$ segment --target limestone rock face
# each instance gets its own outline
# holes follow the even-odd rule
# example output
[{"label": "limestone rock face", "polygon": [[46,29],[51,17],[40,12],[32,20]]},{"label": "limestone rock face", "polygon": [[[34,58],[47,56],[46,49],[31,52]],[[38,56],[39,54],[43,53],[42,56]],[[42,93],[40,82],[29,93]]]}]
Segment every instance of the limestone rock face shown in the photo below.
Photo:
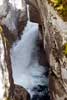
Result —
[{"label": "limestone rock face", "polygon": [[27,13],[26,8],[26,4],[24,0],[19,0],[19,3],[18,0],[1,0],[0,7],[0,23],[4,25],[8,28],[9,32],[10,30],[12,34],[15,35],[16,38],[19,33],[20,35],[20,33],[24,28],[25,24],[26,26],[27,18],[27,14],[26,16]]},{"label": "limestone rock face", "polygon": [[1,90],[0,95],[0,100],[9,100],[7,99],[12,100],[30,100],[30,97],[27,91],[22,87],[14,84],[12,73],[12,69],[10,55],[9,41],[7,36],[4,35],[4,31],[1,25],[0,27],[0,92]]},{"label": "limestone rock face", "polygon": [[[50,51],[48,52],[50,52],[49,55],[51,70],[49,83],[50,87],[51,99],[54,100],[63,100],[67,99],[67,76],[66,78],[67,74],[67,56],[66,52],[67,52],[66,48],[67,40],[67,22],[65,22],[59,17],[57,13],[51,5],[47,4],[48,5],[47,10],[48,8],[48,17],[47,19],[48,23],[47,21],[48,26],[48,30],[49,32],[47,36],[48,36],[48,42],[49,40],[48,47]],[[53,80],[54,83],[53,83],[55,87],[56,88],[52,90],[51,81]]]},{"label": "limestone rock face", "polygon": [[28,0],[27,3],[28,5],[29,3],[29,10],[30,16],[30,20],[33,22],[39,23],[39,25],[42,25],[41,21],[40,14],[38,7],[35,1],[36,0]]},{"label": "limestone rock face", "polygon": [[0,3],[0,17],[6,16],[8,12],[8,0],[1,0]]},{"label": "limestone rock face", "polygon": [[[33,22],[40,23],[38,24],[43,25],[41,24],[40,13],[37,11],[40,11],[36,8],[37,7],[32,4],[31,3],[29,8],[30,14],[30,20]],[[34,14],[33,15],[33,13],[34,13]]]},{"label": "limestone rock face", "polygon": [[[9,95],[12,95],[13,97],[13,92],[12,92],[14,88],[14,85],[12,75],[12,71],[11,66],[10,55],[9,57],[10,54],[9,49],[7,45],[6,38],[5,38],[3,33],[1,32],[0,33],[0,76],[1,74],[0,78],[1,76],[0,81],[0,85],[1,83],[0,88],[1,93],[0,96],[0,100],[6,100],[4,99],[8,98]],[[0,31],[1,31],[1,27],[0,26]],[[1,96],[1,94],[2,94],[2,95]]]},{"label": "limestone rock face", "polygon": [[66,50],[67,46],[67,22],[64,22],[61,17],[60,18],[56,10],[48,3],[48,0],[33,0],[35,3],[32,2],[33,1],[31,0],[29,1],[31,2],[34,4],[36,3],[36,8],[37,7],[38,7],[40,14],[40,16],[42,24],[42,31],[43,35],[44,47],[46,51],[50,65],[50,69],[49,82],[49,87],[51,100],[66,100],[67,98],[67,48]]}]

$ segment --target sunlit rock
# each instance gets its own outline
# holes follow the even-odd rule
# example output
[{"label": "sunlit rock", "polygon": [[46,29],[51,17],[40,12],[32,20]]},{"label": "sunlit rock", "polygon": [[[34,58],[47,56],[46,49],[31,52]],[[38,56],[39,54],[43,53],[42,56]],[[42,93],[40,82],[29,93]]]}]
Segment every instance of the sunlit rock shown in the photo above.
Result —
[{"label": "sunlit rock", "polygon": [[28,92],[22,87],[14,84],[14,82],[12,74],[13,74],[12,71],[12,66],[10,57],[10,53],[9,42],[8,37],[5,36],[3,32],[4,32],[3,28],[4,27],[0,26],[0,92],[1,90],[0,95],[0,100],[21,100],[19,99],[24,100],[30,100],[30,97]]},{"label": "sunlit rock", "polygon": [[19,36],[17,35],[21,33],[20,32],[24,29],[24,27],[26,24],[27,20],[26,9],[26,5],[24,0],[20,0],[18,3],[18,0],[8,0],[10,1],[6,0],[1,0],[0,7],[0,22],[5,25],[7,26],[5,27],[7,27],[10,32],[11,30],[11,32],[15,37]]},{"label": "sunlit rock", "polygon": [[1,29],[0,27],[0,89],[1,91],[0,96],[0,100],[4,100],[8,98],[8,96],[14,94],[10,92],[13,90],[13,85],[14,87],[13,83],[12,72],[11,65],[10,58],[9,54],[10,55],[8,47],[7,49],[7,44],[3,33]]},{"label": "sunlit rock", "polygon": [[[67,98],[67,80],[66,75],[67,77],[67,58],[66,54],[67,50],[66,49],[66,45],[65,45],[67,42],[67,22],[64,22],[62,18],[62,16],[61,18],[59,14],[58,16],[58,13],[51,4],[48,3],[48,0],[36,0],[36,1],[34,0],[35,4],[36,2],[36,8],[38,5],[39,10],[42,23],[43,32],[42,30],[44,42],[44,47],[46,51],[49,62],[51,67],[50,67],[49,84],[50,94],[51,100],[66,100]],[[29,1],[33,3],[31,0]],[[67,17],[66,15],[65,17]]]}]

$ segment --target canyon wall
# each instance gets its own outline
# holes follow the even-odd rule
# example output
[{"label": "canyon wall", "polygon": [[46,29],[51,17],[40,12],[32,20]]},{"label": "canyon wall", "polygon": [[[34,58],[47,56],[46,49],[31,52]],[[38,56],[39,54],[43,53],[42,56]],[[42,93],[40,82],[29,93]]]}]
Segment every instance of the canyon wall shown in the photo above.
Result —
[{"label": "canyon wall", "polygon": [[[66,100],[67,98],[67,48],[66,50],[67,46],[67,22],[62,19],[62,17],[60,17],[58,13],[50,3],[48,3],[48,0],[29,0],[29,3],[33,5],[32,7],[34,6],[36,9],[35,11],[38,12],[38,16],[36,17],[34,15],[34,13],[31,17],[31,20],[35,19],[34,20],[36,23],[36,19],[40,24],[40,21],[41,20],[42,30],[42,34],[44,46],[44,48],[46,52],[50,66],[49,73],[50,71],[49,76],[49,86],[50,96],[51,100]],[[34,10],[33,9],[30,10],[33,10],[32,12],[35,13]],[[38,21],[36,18],[39,17],[38,19]],[[29,12],[32,14],[29,15],[33,14],[31,13],[31,11]],[[32,17],[33,15],[34,17]],[[39,18],[41,19],[39,20]]]},{"label": "canyon wall", "polygon": [[[49,4],[47,0],[30,0],[26,1],[30,4],[30,20],[35,22],[39,23],[40,26],[43,39],[44,48],[46,52],[48,59],[49,65],[50,63],[49,76],[49,86],[50,96],[51,100],[67,100],[67,22],[62,19],[58,14],[57,12],[51,4]],[[3,13],[3,17],[1,14],[2,14],[2,11],[0,11],[0,22],[2,25],[3,29],[3,32],[1,28],[0,29],[0,75],[2,80],[0,80],[1,82],[1,88],[3,92],[2,93],[1,98],[2,100],[6,100],[9,96],[11,100],[27,100],[29,99],[29,95],[27,91],[24,88],[14,84],[12,74],[12,70],[10,56],[10,50],[8,42],[10,39],[9,40],[8,35],[4,35],[11,32],[8,32],[12,30],[9,30],[13,27],[14,28],[12,24],[11,26],[11,22],[14,22],[16,11],[15,13],[11,8],[12,4],[10,7],[10,11],[6,12],[8,13]],[[17,32],[14,30],[12,33],[14,38],[15,34],[14,32],[16,32],[16,35],[24,29],[19,25],[23,26],[21,25],[24,23],[23,27],[25,26],[27,19],[26,14],[22,13],[24,11],[21,11],[20,14],[17,26]],[[10,20],[13,16],[14,19],[10,21]],[[3,12],[6,10],[2,8]],[[6,25],[6,23],[9,19],[9,21]],[[3,24],[5,24],[5,28],[3,25]],[[2,7],[1,4],[0,7]],[[9,25],[11,27],[8,27]],[[24,15],[23,17],[21,16]],[[13,11],[13,13],[11,12]],[[5,29],[6,27],[6,31]],[[24,17],[26,18],[23,18]],[[15,26],[15,23],[14,24]],[[8,31],[7,29],[8,28]]]},{"label": "canyon wall", "polygon": [[0,100],[9,100],[7,99],[14,100],[30,100],[30,97],[27,91],[22,87],[18,85],[14,84],[13,75],[12,71],[12,67],[10,55],[10,51],[8,37],[5,37],[4,33],[2,32],[4,32],[2,26],[0,26],[0,92],[1,90],[0,96]]},{"label": "canyon wall", "polygon": [[[14,84],[14,82],[12,68],[10,53],[10,49],[12,44],[14,41],[15,40],[17,39],[20,34],[17,34],[23,30],[25,25],[26,25],[27,21],[26,10],[26,5],[24,0],[21,5],[23,4],[25,5],[21,6],[21,8],[14,9],[13,5],[14,1],[9,3],[8,0],[1,0],[0,3],[0,92],[1,90],[0,95],[0,100],[30,100],[30,97],[28,92],[22,87],[18,85]],[[21,28],[20,26],[21,24]]]}]

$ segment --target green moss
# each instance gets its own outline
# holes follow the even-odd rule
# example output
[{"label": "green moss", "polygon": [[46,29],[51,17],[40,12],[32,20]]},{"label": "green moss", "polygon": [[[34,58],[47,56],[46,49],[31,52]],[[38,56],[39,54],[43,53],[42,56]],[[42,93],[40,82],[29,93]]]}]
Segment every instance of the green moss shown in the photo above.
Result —
[{"label": "green moss", "polygon": [[63,46],[63,53],[66,57],[67,55],[67,44],[66,42]]},{"label": "green moss", "polygon": [[50,4],[51,2],[52,5],[58,13],[62,18],[64,21],[67,21],[67,0],[48,0]]},{"label": "green moss", "polygon": [[10,100],[9,96],[6,100]]}]

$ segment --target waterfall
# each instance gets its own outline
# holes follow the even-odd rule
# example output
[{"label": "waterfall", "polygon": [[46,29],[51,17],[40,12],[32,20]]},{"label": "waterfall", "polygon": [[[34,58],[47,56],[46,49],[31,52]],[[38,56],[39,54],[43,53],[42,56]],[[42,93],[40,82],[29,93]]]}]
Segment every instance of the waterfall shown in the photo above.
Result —
[{"label": "waterfall", "polygon": [[28,21],[30,21],[30,17],[29,8],[29,4],[27,4],[27,15]]},{"label": "waterfall", "polygon": [[[37,44],[37,41],[39,41],[39,30],[38,25],[39,24],[30,22],[30,16],[29,9],[29,5],[27,5],[27,13],[28,21],[26,26],[23,32],[23,35],[21,36],[21,40],[17,41],[17,43],[13,45],[13,46],[11,50],[11,58],[12,64],[13,74],[14,82],[17,84],[22,86],[27,89],[27,90],[30,94],[32,98],[34,95],[43,96],[45,93],[45,87],[44,89],[45,85],[47,88],[48,84],[48,80],[46,76],[45,75],[46,71],[45,67],[39,64],[38,59],[38,52],[39,48]],[[18,10],[24,11],[25,7],[25,3],[22,3],[23,5],[22,7],[21,3],[22,0],[20,0],[18,3],[18,0],[9,0],[9,2],[12,6],[9,7],[13,7],[11,11],[7,14],[9,15],[4,20],[5,26],[6,24],[9,29],[10,30],[14,30],[12,29],[16,30],[16,26],[15,21],[17,21],[16,19],[18,15],[16,14],[14,10],[15,10],[14,7]],[[2,16],[1,14],[5,15],[7,13],[6,10],[8,8],[3,9],[2,3],[1,1],[0,8],[2,7],[2,9],[0,11],[0,16]],[[3,1],[3,3],[6,8],[8,3],[5,3]],[[1,88],[2,86],[1,82],[0,82]],[[40,100],[38,99],[33,99],[36,100]],[[6,0],[2,0],[4,1],[6,2]],[[0,77],[1,79],[1,75],[0,73]],[[0,94],[1,96],[3,95],[1,94]]]},{"label": "waterfall", "polygon": [[[11,52],[11,56],[13,71],[13,75],[15,83],[20,85],[27,89],[31,96],[32,98],[32,96],[37,94],[37,95],[41,96],[45,94],[44,89],[43,89],[42,93],[38,92],[37,91],[45,86],[49,85],[48,84],[48,80],[44,73],[46,72],[44,66],[39,65],[38,60],[38,49],[37,42],[39,39],[39,32],[38,25],[37,23],[33,23],[29,21],[28,21],[27,25],[24,31],[22,37],[21,35],[21,40],[20,40],[15,44],[17,45],[14,45]],[[36,91],[35,89],[36,87]],[[36,98],[35,100],[37,100]]]}]

